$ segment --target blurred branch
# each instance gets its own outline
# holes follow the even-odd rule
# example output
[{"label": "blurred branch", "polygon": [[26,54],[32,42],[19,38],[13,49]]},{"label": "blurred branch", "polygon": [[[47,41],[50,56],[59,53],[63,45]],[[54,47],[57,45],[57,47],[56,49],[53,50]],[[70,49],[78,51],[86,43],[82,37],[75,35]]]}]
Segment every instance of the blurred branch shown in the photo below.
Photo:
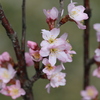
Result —
[{"label": "blurred branch", "polygon": [[83,0],[84,2],[84,7],[86,8],[85,13],[87,13],[89,17],[88,19],[84,21],[85,26],[86,24],[86,29],[84,31],[84,38],[83,36],[84,40],[84,87],[83,85],[84,89],[89,85],[89,76],[90,68],[90,64],[87,64],[87,63],[89,60],[89,37],[90,29],[89,31],[90,26],[89,23],[91,15],[91,11],[89,3],[89,0]]},{"label": "blurred branch", "polygon": [[63,9],[64,4],[64,0],[59,0],[60,6],[58,15],[57,24],[56,28],[57,26],[57,28],[60,27],[59,21],[60,23],[61,16]]},{"label": "blurred branch", "polygon": [[26,16],[25,12],[26,4],[26,0],[23,0],[22,3],[22,34],[21,45],[21,49],[24,56],[25,50],[25,42],[26,38],[25,40],[26,36]]}]

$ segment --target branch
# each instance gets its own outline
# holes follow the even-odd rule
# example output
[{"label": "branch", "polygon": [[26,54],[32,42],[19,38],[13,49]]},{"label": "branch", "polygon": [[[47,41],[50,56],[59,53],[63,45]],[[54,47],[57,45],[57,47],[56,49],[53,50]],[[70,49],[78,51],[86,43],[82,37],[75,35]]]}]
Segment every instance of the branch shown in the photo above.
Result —
[{"label": "branch", "polygon": [[25,50],[25,46],[26,34],[26,16],[25,12],[26,0],[23,0],[22,3],[22,34],[21,45],[21,49],[24,56]]},{"label": "branch", "polygon": [[58,16],[56,28],[57,26],[57,28],[60,27],[60,24],[59,24],[61,17],[62,12],[64,4],[64,0],[59,0],[60,6]]},{"label": "branch", "polygon": [[21,52],[19,43],[16,33],[12,28],[7,19],[2,9],[2,7],[0,4],[0,18],[2,26],[4,27],[8,36],[12,42],[16,55],[18,62],[19,66],[22,67],[23,67],[24,63],[23,62],[23,57]]},{"label": "branch", "polygon": [[34,84],[34,82],[41,78],[45,78],[46,80],[46,76],[42,74],[42,71],[44,67],[44,65],[42,65],[42,66],[37,72],[36,70],[36,74],[29,80],[33,83],[31,84]]},{"label": "branch", "polygon": [[89,32],[90,25],[89,27],[89,21],[91,16],[91,12],[89,2],[89,0],[84,0],[84,4],[85,8],[86,8],[85,13],[87,13],[89,17],[89,19],[85,20],[84,24],[86,25],[86,29],[84,31],[84,38],[83,36],[84,40],[84,87],[83,85],[84,89],[89,85],[89,75],[90,69],[90,65],[88,64],[87,63],[89,59],[89,34],[90,30]]}]

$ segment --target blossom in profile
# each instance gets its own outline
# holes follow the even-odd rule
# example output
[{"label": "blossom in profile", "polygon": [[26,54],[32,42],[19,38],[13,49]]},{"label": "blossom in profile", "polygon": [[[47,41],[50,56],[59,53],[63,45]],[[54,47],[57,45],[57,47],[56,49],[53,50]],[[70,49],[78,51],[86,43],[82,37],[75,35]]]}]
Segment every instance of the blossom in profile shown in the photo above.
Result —
[{"label": "blossom in profile", "polygon": [[81,5],[77,6],[75,6],[76,2],[71,2],[68,6],[68,14],[71,19],[75,21],[78,26],[78,28],[83,29],[85,29],[87,27],[81,23],[82,21],[88,19],[88,16],[85,12],[84,14],[85,7]]},{"label": "blossom in profile", "polygon": [[82,98],[83,96],[83,100],[88,100],[95,99],[98,94],[98,93],[97,89],[93,86],[89,86],[85,89],[87,90],[82,90],[81,93]]},{"label": "blossom in profile", "polygon": [[30,47],[29,51],[30,57],[31,55],[32,60],[38,62],[42,60],[42,56],[40,55],[39,50],[32,50]]},{"label": "blossom in profile", "polygon": [[1,80],[5,83],[7,83],[15,76],[16,72],[13,68],[14,67],[10,64],[8,64],[7,68],[8,66],[8,69],[0,67],[0,80]]},{"label": "blossom in profile", "polygon": [[49,19],[56,20],[58,16],[58,11],[56,7],[51,8],[53,9],[48,10],[44,9],[43,11],[47,19]]},{"label": "blossom in profile", "polygon": [[[29,53],[32,59],[32,60],[37,62],[41,60],[42,60],[42,58],[40,54],[39,53],[40,48],[39,47],[37,43],[32,41],[27,41],[27,45],[29,49]],[[30,60],[31,60],[31,59],[30,58]],[[32,62],[31,61],[31,63],[32,63]]]},{"label": "blossom in profile", "polygon": [[94,59],[96,62],[100,62],[100,49],[98,47],[95,51]]},{"label": "blossom in profile", "polygon": [[99,78],[100,78],[100,67],[96,68],[93,72],[93,76],[95,76]]},{"label": "blossom in profile", "polygon": [[18,80],[16,80],[16,84],[8,86],[7,87],[9,95],[13,98],[11,99],[15,99],[21,96],[21,95],[25,95],[25,90],[21,88],[20,81]]},{"label": "blossom in profile", "polygon": [[97,41],[100,42],[100,23],[97,23],[93,25],[93,27],[96,31]]}]

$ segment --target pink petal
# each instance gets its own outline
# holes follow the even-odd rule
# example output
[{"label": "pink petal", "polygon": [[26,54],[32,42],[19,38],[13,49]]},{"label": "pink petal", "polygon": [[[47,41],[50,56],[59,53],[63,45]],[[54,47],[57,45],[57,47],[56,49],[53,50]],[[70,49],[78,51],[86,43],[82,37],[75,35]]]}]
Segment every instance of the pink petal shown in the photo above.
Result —
[{"label": "pink petal", "polygon": [[52,66],[54,66],[56,62],[56,58],[55,54],[50,54],[49,57],[49,61]]},{"label": "pink petal", "polygon": [[72,2],[74,3],[70,3],[68,6],[68,12],[72,12],[71,11],[75,6],[76,2]]},{"label": "pink petal", "polygon": [[60,31],[60,29],[58,28],[54,28],[50,31],[53,38],[54,39],[59,35]]},{"label": "pink petal", "polygon": [[42,30],[41,34],[42,32],[42,36],[44,40],[48,40],[50,37],[51,36],[50,31],[43,29]]},{"label": "pink petal", "polygon": [[58,11],[56,7],[53,7],[50,12],[50,18],[54,20],[57,19],[58,15]]},{"label": "pink petal", "polygon": [[69,34],[65,33],[59,37],[62,38],[60,39],[66,40],[68,36],[68,35]]},{"label": "pink petal", "polygon": [[80,22],[76,22],[79,29],[86,29],[86,26],[84,25]]}]

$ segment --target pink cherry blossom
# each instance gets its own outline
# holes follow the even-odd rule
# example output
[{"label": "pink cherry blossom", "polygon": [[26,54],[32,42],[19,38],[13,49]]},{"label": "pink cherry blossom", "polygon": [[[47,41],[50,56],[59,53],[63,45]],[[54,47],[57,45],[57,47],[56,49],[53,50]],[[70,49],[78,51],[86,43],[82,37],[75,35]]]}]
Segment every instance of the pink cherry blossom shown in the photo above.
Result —
[{"label": "pink cherry blossom", "polygon": [[83,100],[88,100],[95,99],[95,98],[98,94],[98,93],[97,89],[93,86],[89,86],[85,89],[87,90],[82,90],[81,93],[82,98],[83,96]]},{"label": "pink cherry blossom", "polygon": [[76,2],[71,2],[68,6],[68,11],[69,17],[75,21],[80,29],[85,29],[86,27],[85,26],[81,24],[81,21],[88,19],[88,16],[85,12],[84,14],[85,7],[81,6],[83,5],[75,6]]},{"label": "pink cherry blossom", "polygon": [[43,11],[47,18],[48,19],[56,20],[58,16],[58,11],[56,7],[51,8],[53,9],[48,10],[44,9]]},{"label": "pink cherry blossom", "polygon": [[97,23],[93,25],[93,27],[96,31],[97,41],[100,42],[100,23]]},{"label": "pink cherry blossom", "polygon": [[40,55],[43,57],[45,57],[49,56],[49,62],[50,62],[52,66],[54,66],[56,62],[56,59],[60,60],[60,61],[65,63],[66,62],[72,62],[72,59],[71,54],[76,54],[76,52],[75,51],[71,51],[72,47],[66,40],[68,35],[66,34],[68,33],[64,33],[61,37],[60,35],[60,38],[57,38],[57,37],[59,34],[60,30],[56,28],[52,29],[51,31],[45,30],[42,31],[43,35],[43,37],[42,35],[43,39],[46,39],[42,41],[41,44],[42,47],[40,51]]},{"label": "pink cherry blossom", "polygon": [[13,66],[9,64],[8,65],[8,69],[0,67],[0,80],[1,80],[5,83],[7,83],[15,76],[16,72],[13,68]]},{"label": "pink cherry blossom", "polygon": [[42,60],[42,56],[40,55],[39,50],[32,50],[30,47],[29,52],[29,53],[32,58],[32,60],[38,62]]},{"label": "pink cherry blossom", "polygon": [[9,95],[13,98],[11,99],[15,99],[21,96],[21,95],[25,95],[25,90],[21,88],[20,81],[18,80],[16,80],[16,84],[15,85],[7,86],[7,88],[9,92]]},{"label": "pink cherry blossom", "polygon": [[61,45],[55,46],[57,45],[51,45],[53,46],[49,46],[48,48],[43,47],[42,49],[41,47],[40,54],[43,58],[44,57],[49,56],[49,62],[50,62],[52,66],[54,66],[56,62],[56,59],[58,59],[63,62],[66,62],[68,57],[67,56],[64,50],[66,49],[65,45]]},{"label": "pink cherry blossom", "polygon": [[95,76],[99,78],[100,78],[100,67],[96,68],[93,72],[93,76]]},{"label": "pink cherry blossom", "polygon": [[46,85],[47,90],[48,94],[50,91],[50,87],[56,88],[55,87],[63,86],[67,83],[66,82],[65,78],[66,74],[61,72],[62,68],[61,66],[57,66],[54,71],[51,75],[47,75],[47,77],[50,81],[50,83]]},{"label": "pink cherry blossom", "polygon": [[48,75],[50,75],[55,71],[56,67],[61,67],[61,69],[65,69],[63,63],[60,63],[62,64],[57,66],[53,66],[48,62],[50,61],[46,58],[44,58],[42,62],[45,66],[45,69],[44,67],[43,72],[47,74]]},{"label": "pink cherry blossom", "polygon": [[57,45],[62,44],[64,44],[64,42],[61,38],[57,38],[58,34],[59,36],[60,30],[59,28],[53,28],[53,29],[49,31],[44,29],[42,31],[42,36],[44,40],[42,41],[40,45],[43,47],[43,46],[47,46],[55,44]]},{"label": "pink cherry blossom", "polygon": [[100,62],[100,49],[98,47],[95,51],[94,60],[98,62]]},{"label": "pink cherry blossom", "polygon": [[2,89],[0,91],[1,94],[8,96],[10,96],[8,90],[8,89],[5,83],[2,84]]},{"label": "pink cherry blossom", "polygon": [[47,74],[48,75],[53,74],[51,73],[55,70],[55,66],[52,66],[49,62],[47,58],[44,58],[42,62],[45,66],[45,69],[44,67],[43,72]]},{"label": "pink cherry blossom", "polygon": [[32,59],[32,58],[28,52],[26,52],[25,55],[25,59],[27,66],[31,66],[35,64],[34,63]]}]

